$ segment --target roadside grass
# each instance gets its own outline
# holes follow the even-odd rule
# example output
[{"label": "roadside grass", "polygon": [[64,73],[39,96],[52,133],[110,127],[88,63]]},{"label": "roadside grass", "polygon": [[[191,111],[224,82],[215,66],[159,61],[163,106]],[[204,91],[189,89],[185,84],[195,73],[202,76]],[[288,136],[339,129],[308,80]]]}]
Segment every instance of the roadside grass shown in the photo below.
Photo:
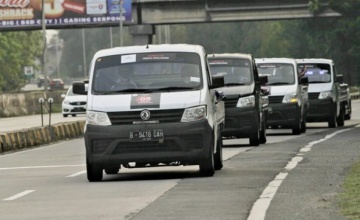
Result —
[{"label": "roadside grass", "polygon": [[352,167],[348,175],[345,179],[343,186],[344,191],[340,196],[340,206],[342,214],[348,218],[352,220],[360,220],[360,161]]}]

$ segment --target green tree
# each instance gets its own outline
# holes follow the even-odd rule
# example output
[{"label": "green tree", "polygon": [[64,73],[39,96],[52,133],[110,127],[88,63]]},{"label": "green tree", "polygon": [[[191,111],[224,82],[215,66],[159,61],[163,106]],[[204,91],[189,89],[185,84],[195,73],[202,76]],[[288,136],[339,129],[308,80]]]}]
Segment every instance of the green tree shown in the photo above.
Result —
[{"label": "green tree", "polygon": [[20,90],[26,83],[26,78],[24,74],[24,66],[33,66],[37,69],[40,67],[36,66],[36,60],[41,59],[42,49],[42,43],[41,32],[37,31],[22,31],[20,32],[6,32],[0,33],[0,91],[6,92]]}]

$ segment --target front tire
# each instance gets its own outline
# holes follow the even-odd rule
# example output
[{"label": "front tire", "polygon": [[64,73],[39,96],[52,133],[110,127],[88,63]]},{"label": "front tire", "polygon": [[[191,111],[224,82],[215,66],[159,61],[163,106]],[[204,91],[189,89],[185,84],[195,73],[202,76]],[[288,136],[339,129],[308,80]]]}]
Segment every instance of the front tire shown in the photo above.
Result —
[{"label": "front tire", "polygon": [[259,146],[260,142],[260,129],[259,120],[258,118],[255,122],[256,124],[255,131],[250,135],[249,140],[250,146]]},{"label": "front tire", "polygon": [[340,110],[339,116],[338,116],[336,120],[337,124],[338,127],[342,127],[344,126],[345,116],[345,111],[343,105]]},{"label": "front tire", "polygon": [[221,136],[221,134],[219,138],[218,136],[217,146],[216,147],[215,159],[214,163],[215,161],[215,170],[221,170],[223,166],[223,160],[222,153],[223,141]]},{"label": "front tire", "polygon": [[[263,116],[262,125],[261,123],[260,139],[260,144],[265,144],[267,142],[266,131],[267,126],[266,123],[266,116]],[[265,114],[264,112],[263,114]]]},{"label": "front tire", "polygon": [[214,175],[215,171],[214,159],[213,148],[214,146],[213,139],[212,137],[210,144],[207,157],[202,160],[199,165],[200,170],[200,174],[203,176],[209,177]]},{"label": "front tire", "polygon": [[89,182],[98,182],[102,180],[103,176],[103,171],[101,167],[93,163],[90,163],[88,159],[86,160],[87,176]]}]

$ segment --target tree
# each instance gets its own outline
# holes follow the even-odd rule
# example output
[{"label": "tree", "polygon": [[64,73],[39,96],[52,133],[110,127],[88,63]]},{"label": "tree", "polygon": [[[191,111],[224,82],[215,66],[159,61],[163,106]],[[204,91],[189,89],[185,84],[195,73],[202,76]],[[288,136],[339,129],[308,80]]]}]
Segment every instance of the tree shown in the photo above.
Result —
[{"label": "tree", "polygon": [[42,43],[41,32],[37,31],[23,31],[21,32],[6,32],[0,33],[0,91],[6,92],[20,90],[26,83],[26,78],[24,74],[24,66],[33,66],[38,69],[39,68],[35,63],[37,59],[40,59],[42,52]]}]

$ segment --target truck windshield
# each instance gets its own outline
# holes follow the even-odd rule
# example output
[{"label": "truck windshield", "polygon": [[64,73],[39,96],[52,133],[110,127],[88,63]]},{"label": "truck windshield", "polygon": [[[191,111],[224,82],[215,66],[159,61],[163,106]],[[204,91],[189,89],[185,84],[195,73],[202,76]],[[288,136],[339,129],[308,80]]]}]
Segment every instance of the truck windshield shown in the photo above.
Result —
[{"label": "truck windshield", "polygon": [[109,56],[98,58],[95,62],[95,67],[93,77],[93,94],[113,94],[135,92],[148,92],[170,91],[174,90],[178,91],[195,90],[201,89],[203,85],[202,73],[199,55],[195,53],[179,52],[158,52],[154,53],[144,53],[120,55]]},{"label": "truck windshield", "polygon": [[268,77],[268,81],[267,85],[291,85],[295,84],[295,74],[294,67],[292,64],[282,63],[262,63],[257,65],[259,75],[265,75]]},{"label": "truck windshield", "polygon": [[299,64],[298,66],[299,72],[301,72],[305,71],[305,76],[308,77],[308,83],[327,83],[331,82],[331,73],[330,68],[332,67],[328,64]]},{"label": "truck windshield", "polygon": [[209,58],[210,71],[212,75],[223,75],[224,77],[224,84],[230,86],[232,86],[250,84],[254,81],[252,74],[250,61],[245,59],[215,59]]}]

